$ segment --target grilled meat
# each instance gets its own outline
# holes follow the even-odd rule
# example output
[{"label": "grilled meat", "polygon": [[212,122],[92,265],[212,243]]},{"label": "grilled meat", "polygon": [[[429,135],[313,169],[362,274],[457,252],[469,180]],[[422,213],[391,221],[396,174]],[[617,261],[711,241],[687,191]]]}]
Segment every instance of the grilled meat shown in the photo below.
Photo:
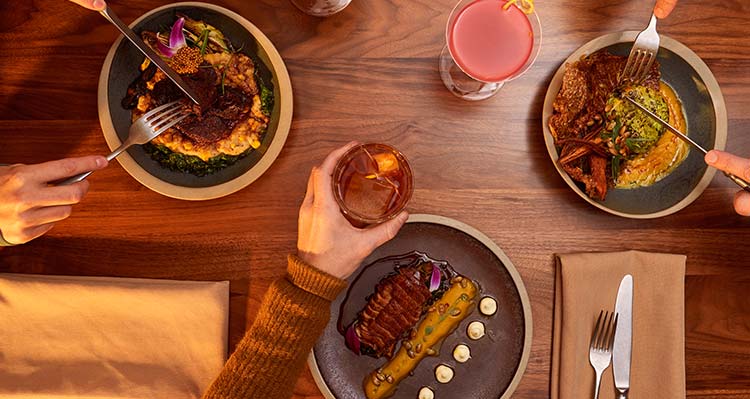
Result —
[{"label": "grilled meat", "polygon": [[385,355],[391,356],[394,350],[395,345],[404,334],[417,323],[423,313],[424,307],[431,298],[426,279],[429,279],[429,274],[420,272],[419,268],[415,267],[401,268],[394,274],[380,281],[377,286],[375,292],[369,299],[367,305],[359,316],[355,329],[362,343],[373,349],[377,357]]}]

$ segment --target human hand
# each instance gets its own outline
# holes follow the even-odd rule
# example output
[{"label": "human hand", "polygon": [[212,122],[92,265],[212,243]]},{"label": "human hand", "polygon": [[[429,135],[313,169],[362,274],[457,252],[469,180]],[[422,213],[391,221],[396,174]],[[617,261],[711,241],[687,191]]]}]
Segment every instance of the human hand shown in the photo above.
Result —
[{"label": "human hand", "polygon": [[344,216],[334,198],[332,187],[332,174],[337,162],[355,143],[350,143],[330,153],[320,166],[313,168],[309,178],[306,195],[300,210],[298,225],[298,256],[307,263],[335,277],[343,279],[349,276],[374,249],[393,238],[409,217],[405,211],[394,218],[381,224],[363,229],[355,228]]},{"label": "human hand", "polygon": [[657,0],[654,10],[654,14],[657,18],[662,19],[667,18],[673,10],[677,4],[677,0]]},{"label": "human hand", "polygon": [[106,9],[106,4],[104,0],[70,0],[70,1],[83,7],[95,11],[100,11]]},{"label": "human hand", "polygon": [[66,186],[50,186],[48,183],[92,170],[103,169],[108,163],[105,157],[99,156],[76,157],[32,165],[14,165],[0,168],[0,207],[0,231],[7,242],[14,244],[22,244],[42,235],[51,229],[55,222],[68,218],[72,209],[71,205],[79,203],[88,190],[89,184],[86,180]]},{"label": "human hand", "polygon": [[[707,164],[727,173],[732,174],[746,181],[750,181],[750,159],[742,158],[722,151],[712,150],[706,154],[705,159]],[[737,213],[744,216],[750,216],[750,193],[741,190],[734,196],[734,208]]]}]

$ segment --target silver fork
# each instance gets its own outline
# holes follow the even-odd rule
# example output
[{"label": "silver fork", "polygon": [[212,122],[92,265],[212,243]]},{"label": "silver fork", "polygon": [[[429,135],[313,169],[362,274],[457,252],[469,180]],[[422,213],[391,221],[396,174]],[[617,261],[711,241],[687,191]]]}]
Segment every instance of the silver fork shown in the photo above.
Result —
[{"label": "silver fork", "polygon": [[602,310],[599,315],[591,340],[589,352],[589,360],[596,373],[596,382],[594,399],[598,399],[602,373],[609,367],[611,362],[614,337],[617,325],[617,314]]},{"label": "silver fork", "polygon": [[653,13],[650,22],[646,29],[639,33],[630,52],[627,63],[619,78],[619,84],[625,83],[636,84],[641,82],[645,79],[655,60],[660,46],[660,38],[656,30],[657,18]]},{"label": "silver fork", "polygon": [[[189,116],[191,112],[179,101],[175,101],[170,103],[160,106],[148,112],[131,124],[128,137],[121,145],[105,158],[109,161],[114,159],[131,146],[137,144],[141,145],[149,142],[165,131]],[[94,171],[89,171],[72,177],[56,184],[59,185],[67,185],[81,181],[90,175]]]}]

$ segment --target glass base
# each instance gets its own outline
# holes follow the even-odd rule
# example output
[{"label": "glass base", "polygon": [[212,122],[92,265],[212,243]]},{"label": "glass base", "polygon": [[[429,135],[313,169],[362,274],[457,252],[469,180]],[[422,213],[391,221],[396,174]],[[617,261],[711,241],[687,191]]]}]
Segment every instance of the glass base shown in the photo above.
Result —
[{"label": "glass base", "polygon": [[293,4],[302,11],[309,15],[319,17],[328,17],[341,11],[349,5],[352,0],[291,0],[292,4]]},{"label": "glass base", "polygon": [[486,99],[493,96],[498,93],[504,82],[496,83],[488,83],[479,81],[471,77],[462,71],[453,59],[447,46],[444,46],[439,58],[439,69],[442,80],[446,87],[456,96],[468,101],[477,101]]}]

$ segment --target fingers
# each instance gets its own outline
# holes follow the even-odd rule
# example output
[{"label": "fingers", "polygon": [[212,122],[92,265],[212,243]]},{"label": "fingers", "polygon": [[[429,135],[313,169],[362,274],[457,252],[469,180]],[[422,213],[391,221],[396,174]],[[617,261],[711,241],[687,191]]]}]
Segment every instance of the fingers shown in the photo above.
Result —
[{"label": "fingers", "polygon": [[669,16],[677,4],[677,0],[657,0],[654,10],[654,14],[658,19],[663,19]]},{"label": "fingers", "polygon": [[70,1],[83,7],[92,10],[96,11],[100,11],[106,8],[106,3],[102,0],[70,0]]},{"label": "fingers", "polygon": [[406,211],[402,212],[394,218],[388,221],[367,230],[365,234],[371,237],[372,241],[372,250],[384,244],[394,238],[404,224],[408,219],[409,215]]},{"label": "fingers", "polygon": [[86,180],[65,186],[55,186],[45,187],[35,192],[35,197],[30,202],[31,207],[46,207],[64,205],[72,205],[80,203],[84,196],[87,194],[89,187],[89,182]]},{"label": "fingers", "polygon": [[314,189],[315,203],[321,206],[334,206],[332,183],[332,174],[336,164],[340,159],[348,150],[357,145],[357,142],[351,142],[346,145],[335,150],[330,153],[323,162],[320,167],[314,168],[313,173],[315,176]]},{"label": "fingers", "polygon": [[35,165],[30,165],[25,167],[25,171],[30,175],[31,179],[38,182],[47,183],[66,178],[85,172],[102,169],[107,166],[107,159],[101,156],[85,156],[87,157],[69,158],[47,162]]},{"label": "fingers", "polygon": [[750,193],[743,190],[735,194],[734,201],[734,205],[735,211],[739,214],[743,216],[750,216]]},{"label": "fingers", "polygon": [[23,217],[28,226],[33,227],[49,224],[63,220],[69,217],[72,211],[72,207],[67,205],[62,206],[56,206],[34,209],[24,212],[29,215],[24,215]]},{"label": "fingers", "polygon": [[711,150],[706,154],[705,159],[707,164],[728,173],[730,173],[745,180],[750,180],[750,160],[725,152],[716,150]]}]

